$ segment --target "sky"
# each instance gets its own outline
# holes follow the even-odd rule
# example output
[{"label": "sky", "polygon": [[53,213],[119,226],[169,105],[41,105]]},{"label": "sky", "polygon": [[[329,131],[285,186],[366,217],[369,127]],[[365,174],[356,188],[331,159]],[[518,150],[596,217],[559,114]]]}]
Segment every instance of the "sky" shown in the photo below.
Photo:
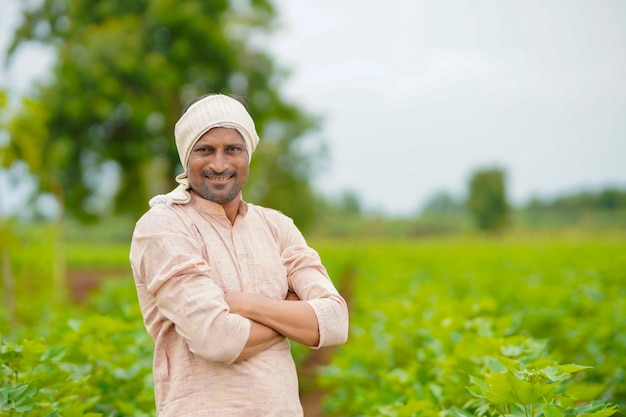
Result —
[{"label": "sky", "polygon": [[[278,28],[266,46],[279,65],[292,71],[282,87],[286,97],[323,120],[322,127],[315,135],[327,142],[330,159],[322,163],[313,180],[317,190],[330,196],[355,191],[366,209],[397,215],[416,213],[433,194],[444,191],[463,199],[471,173],[478,169],[497,167],[506,169],[508,196],[514,204],[522,204],[535,196],[546,198],[565,193],[611,186],[626,188],[626,2],[622,0],[390,0],[384,3],[358,0],[329,1],[277,0]],[[9,70],[5,70],[1,84],[25,90],[32,79],[45,78],[45,66],[52,59],[39,49],[20,51]],[[5,49],[6,30],[15,20],[17,0],[4,0],[0,5],[0,48]]]},{"label": "sky", "polygon": [[337,194],[344,189],[356,190],[368,207],[401,214],[413,212],[435,193],[443,191],[464,196],[473,170],[497,166],[506,169],[509,198],[519,204],[535,196],[548,197],[561,193],[607,186],[626,186],[626,3],[622,0],[435,0],[423,1],[393,0],[383,3],[354,0],[309,2],[297,0],[279,0],[281,27],[272,46],[279,60],[294,70],[285,91],[298,102],[326,117],[322,134],[331,149],[332,167],[318,176],[317,187]]}]

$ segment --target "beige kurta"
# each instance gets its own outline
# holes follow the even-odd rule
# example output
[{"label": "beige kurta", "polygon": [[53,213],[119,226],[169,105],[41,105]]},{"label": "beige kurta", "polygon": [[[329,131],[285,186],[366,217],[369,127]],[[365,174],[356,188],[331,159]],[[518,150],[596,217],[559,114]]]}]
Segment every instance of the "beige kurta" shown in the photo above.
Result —
[{"label": "beige kurta", "polygon": [[227,219],[221,206],[193,195],[190,204],[180,205],[157,204],[138,221],[132,239],[130,259],[145,325],[155,342],[154,365],[153,371],[157,411],[160,417],[177,416],[302,416],[302,410],[299,399],[297,377],[288,339],[242,362],[234,363],[246,343],[250,328],[249,319],[230,313],[223,294],[232,291],[252,292],[283,300],[289,288],[311,305],[318,319],[321,346],[340,344],[347,339],[348,319],[346,303],[332,284],[316,252],[308,247],[303,237],[290,219],[279,212],[242,202],[234,225]]}]

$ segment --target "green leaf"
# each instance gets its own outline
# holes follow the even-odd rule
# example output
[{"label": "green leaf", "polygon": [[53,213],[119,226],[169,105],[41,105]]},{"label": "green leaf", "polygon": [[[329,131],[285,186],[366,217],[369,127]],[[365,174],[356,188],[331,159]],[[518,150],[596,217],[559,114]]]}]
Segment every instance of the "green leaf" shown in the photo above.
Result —
[{"label": "green leaf", "polygon": [[482,389],[470,386],[465,388],[470,392],[470,394],[478,398],[486,398],[484,394],[483,393]]},{"label": "green leaf", "polygon": [[566,380],[570,378],[572,373],[578,372],[586,369],[590,369],[593,367],[580,365],[572,364],[563,365],[553,366],[546,367],[540,370],[547,378],[554,382],[562,381]]},{"label": "green leaf", "polygon": [[8,387],[4,387],[0,389],[0,409],[4,409],[3,408],[8,402]]},{"label": "green leaf", "polygon": [[36,408],[31,405],[16,405],[14,408],[15,411],[20,413],[24,413],[35,409]]},{"label": "green leaf", "polygon": [[572,373],[578,372],[582,370],[589,369],[593,369],[593,367],[592,366],[588,366],[575,364],[564,364],[566,365],[561,365],[559,366],[563,371],[571,374]]},{"label": "green leaf", "polygon": [[517,345],[507,345],[501,347],[501,351],[503,355],[510,357],[516,357],[518,356],[523,352],[523,348]]},{"label": "green leaf", "polygon": [[489,385],[485,380],[471,375],[469,377],[471,383],[481,388],[487,388]]},{"label": "green leaf", "polygon": [[507,369],[505,365],[499,360],[495,358],[491,357],[487,357],[486,359],[485,357],[485,364],[490,372],[497,373],[502,373],[506,371]]},{"label": "green leaf", "polygon": [[65,346],[52,346],[44,352],[41,358],[44,362],[45,361],[49,360],[56,361],[60,359],[64,356],[69,349],[69,347]]},{"label": "green leaf", "polygon": [[547,385],[533,384],[517,378],[511,373],[506,373],[506,379],[517,400],[514,402],[525,405],[548,401],[551,399],[556,389],[556,385],[551,384]]},{"label": "green leaf", "polygon": [[[498,373],[496,374],[488,374],[484,381],[489,385],[486,387],[480,387],[480,391],[486,400],[495,405],[516,404],[526,405],[539,403],[551,399],[556,389],[556,385],[534,384],[516,377],[510,371],[505,374]],[[474,395],[478,391],[470,392]]]},{"label": "green leaf", "polygon": [[377,407],[378,412],[380,416],[389,417],[397,417],[398,415],[398,411],[397,411],[395,406],[379,406],[381,407]]},{"label": "green leaf", "polygon": [[488,374],[485,379],[488,384],[488,387],[482,390],[485,397],[491,404],[497,405],[512,404],[517,402],[517,398],[510,384],[506,374]]},{"label": "green leaf", "polygon": [[9,392],[9,398],[12,400],[17,400],[34,395],[36,393],[37,389],[29,383],[19,385],[15,388]]},{"label": "green leaf", "polygon": [[563,413],[559,410],[559,408],[552,404],[545,404],[542,409],[545,417],[563,417]]},{"label": "green leaf", "polygon": [[607,408],[591,413],[585,413],[577,414],[577,417],[608,417],[614,414],[618,411],[616,408]]},{"label": "green leaf", "polygon": [[407,371],[399,368],[394,369],[388,373],[387,377],[390,381],[394,381],[398,382],[402,384],[406,384],[411,378]]}]

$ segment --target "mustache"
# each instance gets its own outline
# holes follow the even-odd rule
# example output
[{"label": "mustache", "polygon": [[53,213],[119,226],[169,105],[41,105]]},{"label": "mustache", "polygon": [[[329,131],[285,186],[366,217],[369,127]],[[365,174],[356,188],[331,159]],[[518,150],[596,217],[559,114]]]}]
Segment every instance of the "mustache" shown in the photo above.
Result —
[{"label": "mustache", "polygon": [[221,172],[217,172],[214,170],[210,169],[206,169],[201,171],[201,175],[205,177],[229,177],[237,175],[235,170],[228,170]]}]

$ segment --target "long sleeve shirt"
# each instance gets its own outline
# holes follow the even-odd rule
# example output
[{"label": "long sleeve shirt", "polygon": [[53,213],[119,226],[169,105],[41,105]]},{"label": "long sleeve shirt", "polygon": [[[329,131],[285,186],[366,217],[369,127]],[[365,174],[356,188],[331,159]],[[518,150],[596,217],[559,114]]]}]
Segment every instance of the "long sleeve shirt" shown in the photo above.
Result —
[{"label": "long sleeve shirt", "polygon": [[303,414],[299,399],[297,375],[287,339],[242,362],[235,362],[247,342],[250,331],[250,320],[230,312],[223,295],[231,291],[256,293],[283,301],[290,289],[301,299],[309,303],[317,317],[320,339],[318,347],[345,343],[348,331],[348,316],[346,303],[336,290],[316,252],[309,247],[291,219],[277,211],[241,202],[236,220],[231,224],[220,205],[193,195],[190,203],[183,205],[156,204],[137,222],[131,243],[130,260],[145,326],[155,342],[153,373],[157,412],[160,417],[177,416],[298,416]]}]

